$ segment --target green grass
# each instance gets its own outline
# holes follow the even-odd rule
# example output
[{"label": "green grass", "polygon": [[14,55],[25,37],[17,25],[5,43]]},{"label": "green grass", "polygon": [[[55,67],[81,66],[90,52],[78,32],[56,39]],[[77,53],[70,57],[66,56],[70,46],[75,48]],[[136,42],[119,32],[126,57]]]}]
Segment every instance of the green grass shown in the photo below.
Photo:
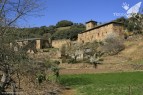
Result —
[{"label": "green grass", "polygon": [[[66,86],[68,86],[72,87],[72,88],[77,90],[77,91],[76,95],[143,95],[143,72],[123,72],[121,73],[117,73],[99,74],[89,74],[71,75],[62,75],[60,79],[60,83]],[[129,94],[129,85],[131,88],[131,94]]]},{"label": "green grass", "polygon": [[66,26],[68,27],[63,27],[57,28],[58,31],[70,29],[72,27],[70,26]]}]

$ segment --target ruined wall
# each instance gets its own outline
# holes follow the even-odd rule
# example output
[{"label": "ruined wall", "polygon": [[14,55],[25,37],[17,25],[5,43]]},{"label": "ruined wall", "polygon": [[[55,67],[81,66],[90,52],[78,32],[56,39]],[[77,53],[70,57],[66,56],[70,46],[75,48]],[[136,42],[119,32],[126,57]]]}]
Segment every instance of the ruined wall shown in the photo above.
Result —
[{"label": "ruined wall", "polygon": [[17,44],[21,47],[23,47],[23,42],[17,42]]},{"label": "ruined wall", "polygon": [[71,43],[71,41],[66,39],[62,40],[53,40],[52,43],[52,47],[56,48],[60,48],[64,45],[70,45]]},{"label": "ruined wall", "polygon": [[95,40],[99,41],[103,41],[107,36],[108,35],[112,33],[116,33],[118,35],[122,35],[123,33],[123,27],[117,24],[112,24],[114,23],[110,24],[109,24],[105,26],[99,27],[101,28],[94,29],[90,31],[84,32],[86,33],[78,34],[78,42],[81,43],[91,42]]},{"label": "ruined wall", "polygon": [[36,49],[41,49],[41,40],[36,40]]},{"label": "ruined wall", "polygon": [[28,41],[18,41],[17,44],[21,47],[22,47],[28,44]]}]

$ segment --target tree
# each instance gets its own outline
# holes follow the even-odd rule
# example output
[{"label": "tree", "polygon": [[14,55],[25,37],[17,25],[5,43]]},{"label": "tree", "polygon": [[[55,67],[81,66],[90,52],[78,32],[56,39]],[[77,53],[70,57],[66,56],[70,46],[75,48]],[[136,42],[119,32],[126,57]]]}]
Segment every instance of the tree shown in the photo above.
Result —
[{"label": "tree", "polygon": [[13,40],[7,35],[10,31],[11,32],[12,27],[14,27],[17,21],[18,21],[24,17],[36,11],[40,8],[39,1],[40,0],[1,0],[0,3],[0,71],[2,71],[3,75],[1,79],[2,84],[0,88],[2,88],[1,89],[0,93],[5,90],[6,85],[12,82],[12,80],[14,84],[14,80],[10,77],[17,71],[18,71],[20,64],[23,60],[27,60],[28,59],[26,55],[26,51],[23,50],[25,49],[20,49],[18,52],[14,51],[14,46],[10,47],[9,45],[9,41],[8,43],[7,38],[13,42],[13,44],[17,44],[15,43],[14,42],[14,38]]},{"label": "tree", "polygon": [[143,14],[137,13],[139,14],[132,14],[132,17],[128,19],[128,30],[130,30],[134,32],[135,34],[139,34],[143,33]]},{"label": "tree", "polygon": [[73,24],[73,22],[65,20],[61,20],[63,21],[59,21],[56,25],[56,27],[63,27],[72,26]]},{"label": "tree", "polygon": [[97,68],[97,65],[102,63],[103,59],[102,56],[105,54],[103,52],[99,51],[95,53],[90,59],[90,63],[94,65],[94,68]]},{"label": "tree", "polygon": [[119,37],[116,33],[110,33],[112,34],[108,34],[106,39],[104,41],[100,48],[100,51],[102,51],[106,54],[109,55],[113,55],[117,54],[121,51],[125,49],[124,41],[123,38]]},{"label": "tree", "polygon": [[78,34],[85,30],[85,26],[82,24],[73,24],[75,25],[71,26],[71,28],[65,30],[61,30],[56,32],[52,35],[52,39],[56,40],[59,39],[65,39],[76,40],[78,36]]},{"label": "tree", "polygon": [[124,26],[128,32],[133,32],[134,34],[138,34],[139,32],[139,34],[143,32],[142,29],[143,31],[142,26],[143,28],[143,22],[142,24],[143,20],[143,15],[140,13],[136,14],[131,14],[133,15],[129,18],[123,18],[125,17],[118,18],[114,21],[116,21],[124,24]]},{"label": "tree", "polygon": [[122,17],[118,18],[114,21],[125,24],[125,22],[128,20],[126,18]]},{"label": "tree", "polygon": [[51,26],[47,27],[47,31],[45,31],[51,34],[55,33],[56,31],[56,26],[50,25]]}]

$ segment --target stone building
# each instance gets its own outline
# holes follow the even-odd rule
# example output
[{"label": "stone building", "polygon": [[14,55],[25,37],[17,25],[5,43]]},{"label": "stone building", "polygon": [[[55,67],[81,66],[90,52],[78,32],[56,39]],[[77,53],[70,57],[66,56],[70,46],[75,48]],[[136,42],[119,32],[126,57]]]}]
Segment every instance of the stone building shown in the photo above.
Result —
[{"label": "stone building", "polygon": [[29,39],[16,40],[17,46],[17,47],[26,49],[27,50],[30,52],[34,50],[38,50],[46,48],[50,48],[51,46],[51,42],[50,44],[49,40],[40,38],[27,38]]},{"label": "stone building", "polygon": [[78,38],[77,42],[82,43],[91,42],[96,40],[98,41],[102,41],[108,37],[108,36],[112,34],[116,34],[118,36],[123,36],[124,34],[124,28],[122,24],[123,23],[114,22],[110,22],[97,26],[97,22],[93,21],[88,21],[90,22],[86,22],[86,30],[79,34],[78,33]]},{"label": "stone building", "polygon": [[64,45],[66,45],[70,46],[71,42],[72,41],[67,39],[64,39],[60,40],[53,40],[52,43],[52,47],[55,48],[60,48]]}]

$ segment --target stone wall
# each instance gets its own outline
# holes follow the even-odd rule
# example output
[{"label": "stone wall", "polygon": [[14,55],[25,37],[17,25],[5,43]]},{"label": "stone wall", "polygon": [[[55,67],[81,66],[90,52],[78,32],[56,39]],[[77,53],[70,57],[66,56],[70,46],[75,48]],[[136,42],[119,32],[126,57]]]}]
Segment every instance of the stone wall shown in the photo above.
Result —
[{"label": "stone wall", "polygon": [[28,49],[33,49],[31,48],[38,50],[42,49],[49,48],[51,47],[51,43],[48,41],[50,40],[40,39],[30,38],[32,39],[25,39],[16,41],[19,48],[20,46],[21,48],[24,47]]},{"label": "stone wall", "polygon": [[114,31],[112,32],[116,32],[119,36],[123,36],[124,34],[124,27],[120,25],[116,24],[114,24],[113,29]]},{"label": "stone wall", "polygon": [[98,28],[96,28],[91,30],[83,33],[82,34],[78,34],[78,42],[80,43],[91,42],[95,40],[99,41],[103,41],[107,36],[108,35],[113,33],[117,33],[116,34],[121,36],[122,34],[123,36],[123,26],[116,24],[112,23]]},{"label": "stone wall", "polygon": [[64,45],[71,45],[71,41],[66,39],[62,39],[64,40],[53,40],[52,43],[52,47],[55,48],[60,48]]},{"label": "stone wall", "polygon": [[36,49],[41,49],[41,40],[36,40]]}]

